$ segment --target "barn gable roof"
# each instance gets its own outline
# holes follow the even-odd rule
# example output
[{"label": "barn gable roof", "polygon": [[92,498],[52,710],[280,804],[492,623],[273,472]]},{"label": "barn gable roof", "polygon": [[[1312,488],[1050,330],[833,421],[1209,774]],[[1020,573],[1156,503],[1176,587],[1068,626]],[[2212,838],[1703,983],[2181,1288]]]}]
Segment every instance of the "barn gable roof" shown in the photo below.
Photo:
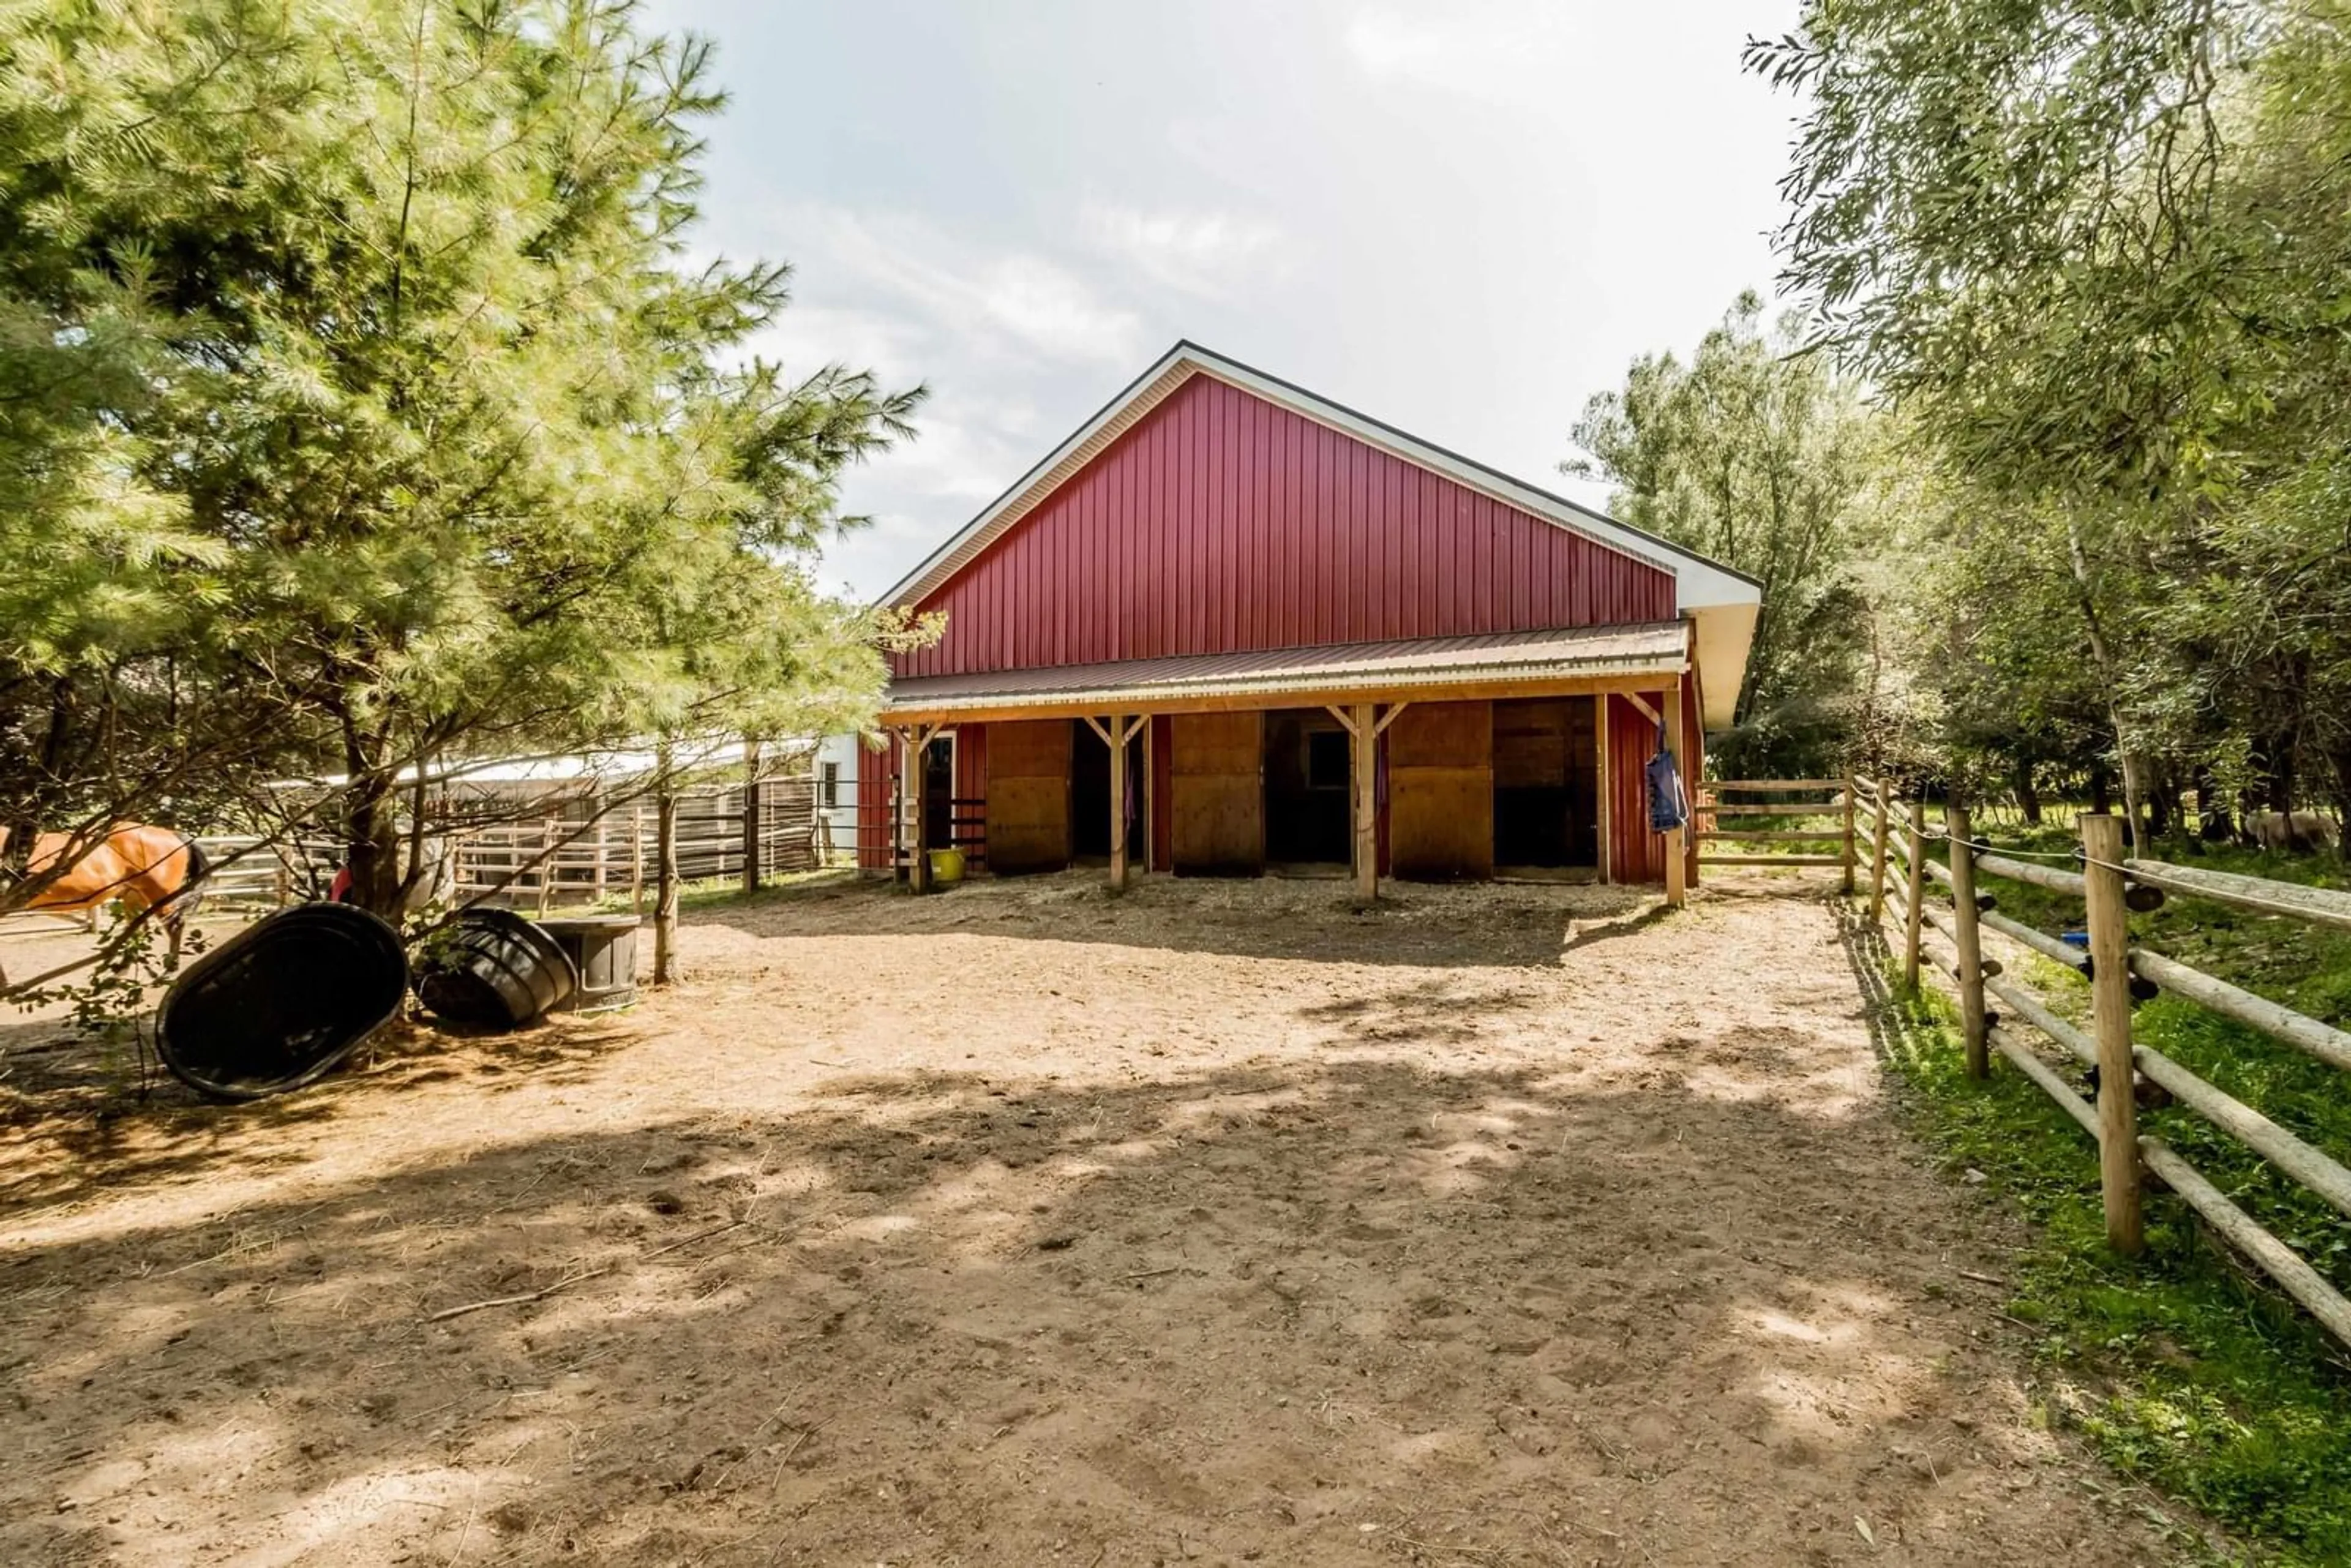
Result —
[{"label": "barn gable roof", "polygon": [[882,603],[911,609],[930,599],[1092,461],[1194,377],[1207,376],[1599,545],[1673,575],[1678,611],[1698,622],[1697,650],[1710,726],[1727,725],[1740,684],[1761,595],[1756,579],[1187,340],[1182,340],[883,596]]}]

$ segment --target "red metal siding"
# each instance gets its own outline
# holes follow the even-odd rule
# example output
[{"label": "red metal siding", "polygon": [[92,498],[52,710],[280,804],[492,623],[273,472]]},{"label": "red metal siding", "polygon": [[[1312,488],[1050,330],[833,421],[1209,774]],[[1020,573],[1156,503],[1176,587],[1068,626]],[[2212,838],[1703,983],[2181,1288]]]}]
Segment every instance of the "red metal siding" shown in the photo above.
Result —
[{"label": "red metal siding", "polygon": [[[1644,768],[1656,749],[1656,727],[1621,695],[1607,698],[1611,802],[1610,823],[1612,876],[1616,883],[1656,883],[1664,881],[1663,838],[1650,831]],[[1663,693],[1647,695],[1653,707],[1663,704]]]},{"label": "red metal siding", "polygon": [[[1665,875],[1664,838],[1649,830],[1645,769],[1658,747],[1657,727],[1621,695],[1607,697],[1611,811],[1611,860],[1614,880],[1622,883],[1663,883]],[[1698,695],[1694,680],[1683,683],[1683,773],[1691,789],[1704,775],[1705,747]],[[1694,833],[1685,838],[1686,874],[1690,885],[1696,886],[1698,843]],[[1667,699],[1663,691],[1643,695],[1654,708],[1665,713]]]},{"label": "red metal siding", "polygon": [[1454,483],[1207,376],[1193,377],[920,606],[948,616],[941,643],[894,660],[898,674],[912,676],[1315,644],[1669,620],[1677,614],[1673,575]]},{"label": "red metal siding", "polygon": [[894,733],[882,749],[866,748],[860,759],[856,793],[857,863],[862,872],[893,873],[890,828],[901,747]]}]

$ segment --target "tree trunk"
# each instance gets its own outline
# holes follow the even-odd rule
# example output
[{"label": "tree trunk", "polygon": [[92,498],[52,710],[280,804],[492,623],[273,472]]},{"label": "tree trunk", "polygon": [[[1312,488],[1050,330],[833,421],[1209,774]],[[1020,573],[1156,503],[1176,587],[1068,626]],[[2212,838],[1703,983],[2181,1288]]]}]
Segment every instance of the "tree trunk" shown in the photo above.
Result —
[{"label": "tree trunk", "polygon": [[2085,631],[2101,684],[2107,695],[2108,718],[2115,737],[2124,796],[2126,841],[2136,848],[2139,842],[2143,786],[2140,767],[2121,707],[2122,675],[2105,638],[2093,592],[2093,576],[2075,517],[2069,511],[2066,520],[2069,559],[2076,583],[2079,606],[2085,618]]},{"label": "tree trunk", "polygon": [[2176,792],[2172,789],[2168,776],[2160,779],[2147,798],[2147,829],[2150,841],[2159,839],[2171,831],[2177,813]]},{"label": "tree trunk", "polygon": [[2220,842],[2229,838],[2231,828],[2231,817],[2227,802],[2219,790],[2209,768],[2198,767],[2194,779],[2199,808],[2199,835],[2206,842]]},{"label": "tree trunk", "polygon": [[397,815],[393,806],[393,780],[381,769],[354,769],[346,800],[347,866],[350,873],[350,901],[390,921],[397,922],[400,893]]},{"label": "tree trunk", "polygon": [[2093,812],[2100,815],[2111,813],[2113,800],[2110,772],[2103,764],[2094,765],[2090,771],[2090,783]]},{"label": "tree trunk", "polygon": [[2030,759],[2019,759],[2013,767],[2013,789],[2026,825],[2041,825],[2043,819],[2042,801],[2037,789],[2033,764]]},{"label": "tree trunk", "polygon": [[656,798],[656,890],[654,925],[654,984],[666,986],[675,978],[675,941],[678,888],[676,842],[677,797],[673,780],[668,779],[666,757],[663,763],[664,777]]}]

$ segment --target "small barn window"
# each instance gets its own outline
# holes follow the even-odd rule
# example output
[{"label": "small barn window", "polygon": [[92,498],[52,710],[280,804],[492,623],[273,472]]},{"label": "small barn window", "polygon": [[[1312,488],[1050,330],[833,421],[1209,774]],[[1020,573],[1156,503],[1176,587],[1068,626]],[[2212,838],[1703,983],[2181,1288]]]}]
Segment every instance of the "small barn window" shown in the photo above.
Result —
[{"label": "small barn window", "polygon": [[820,801],[821,808],[829,810],[837,809],[839,805],[840,766],[838,762],[827,761],[820,764]]},{"label": "small barn window", "polygon": [[1347,787],[1350,770],[1349,736],[1342,730],[1322,730],[1308,732],[1307,786],[1315,789],[1343,789]]}]

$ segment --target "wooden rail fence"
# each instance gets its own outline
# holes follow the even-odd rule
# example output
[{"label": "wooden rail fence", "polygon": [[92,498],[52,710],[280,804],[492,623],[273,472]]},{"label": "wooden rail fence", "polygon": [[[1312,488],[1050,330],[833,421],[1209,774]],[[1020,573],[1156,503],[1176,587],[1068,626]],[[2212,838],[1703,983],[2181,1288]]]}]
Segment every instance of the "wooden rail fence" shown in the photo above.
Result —
[{"label": "wooden rail fence", "polygon": [[[1856,862],[1856,780],[1850,776],[1842,779],[1757,779],[1709,781],[1700,784],[1692,810],[1700,866],[1835,867],[1842,870],[1844,892],[1853,892]],[[1751,852],[1735,848],[1728,852],[1708,852],[1709,844],[1784,843],[1834,846],[1834,851]],[[1818,829],[1802,826],[1720,827],[1723,819],[1769,818],[1779,823],[1828,820],[1835,825]],[[1765,795],[1780,797],[1776,800],[1752,799]]]},{"label": "wooden rail fence", "polygon": [[[2351,1346],[2351,1300],[2158,1137],[2138,1133],[2136,1082],[2145,1079],[2237,1139],[2287,1177],[2351,1217],[2351,1168],[2132,1035],[2134,1003],[2168,991],[2339,1069],[2351,1072],[2351,1034],[2131,943],[2127,915],[2158,908],[2168,894],[2196,896],[2264,914],[2351,929],[2351,894],[2128,857],[2119,818],[2085,812],[2078,820],[2080,845],[2073,864],[2052,864],[1998,852],[1977,839],[1965,807],[1947,807],[1940,831],[1929,831],[1922,801],[1900,800],[1884,781],[1858,780],[1855,800],[1871,841],[1869,921],[1881,926],[1889,909],[1900,920],[1905,980],[1915,988],[1929,967],[1957,989],[1969,1071],[1983,1077],[1995,1052],[2049,1094],[2098,1145],[2106,1239],[2118,1250],[2136,1253],[2143,1245],[2142,1195],[2150,1177],[2167,1186],[2343,1343]],[[2091,1028],[2079,1028],[1980,950],[1985,927],[2056,962],[2090,987]],[[2080,949],[1997,912],[1996,896],[1978,888],[1979,874],[2025,882],[2083,900],[2087,946]],[[2027,1042],[2020,1022],[2095,1071],[2095,1101],[2085,1098]],[[1949,864],[1933,861],[1927,847],[1939,838],[1949,845]],[[1987,1005],[2002,1002],[2015,1021]],[[1891,885],[1898,863],[1905,886]]]}]

